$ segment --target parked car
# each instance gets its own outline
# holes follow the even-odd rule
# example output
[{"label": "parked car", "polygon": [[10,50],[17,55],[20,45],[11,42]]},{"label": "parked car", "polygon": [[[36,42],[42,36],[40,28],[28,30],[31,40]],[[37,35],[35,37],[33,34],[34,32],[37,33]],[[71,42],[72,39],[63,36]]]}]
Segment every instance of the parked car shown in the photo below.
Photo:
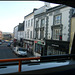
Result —
[{"label": "parked car", "polygon": [[7,44],[7,47],[10,47],[11,45],[11,43],[9,41]]},{"label": "parked car", "polygon": [[15,47],[14,50],[15,53],[19,56],[27,56],[27,50],[23,48],[19,47]]},{"label": "parked car", "polygon": [[2,45],[2,41],[0,39],[0,45]]},{"label": "parked car", "polygon": [[2,42],[0,42],[0,45],[2,45]]}]

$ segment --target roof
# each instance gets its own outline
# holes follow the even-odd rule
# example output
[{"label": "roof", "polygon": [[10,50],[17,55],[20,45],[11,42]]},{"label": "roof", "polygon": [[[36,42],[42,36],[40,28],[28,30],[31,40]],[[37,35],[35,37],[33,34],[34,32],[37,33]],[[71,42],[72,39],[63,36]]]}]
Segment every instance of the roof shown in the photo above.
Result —
[{"label": "roof", "polygon": [[26,16],[27,17],[33,13],[35,12],[32,12],[28,14],[29,15],[24,16],[24,20]]},{"label": "roof", "polygon": [[68,6],[65,5],[61,5],[48,9],[46,10],[48,11],[52,11],[57,10]]},{"label": "roof", "polygon": [[39,1],[43,1],[51,3],[63,4],[68,6],[75,7],[75,1],[73,0],[41,0]]}]

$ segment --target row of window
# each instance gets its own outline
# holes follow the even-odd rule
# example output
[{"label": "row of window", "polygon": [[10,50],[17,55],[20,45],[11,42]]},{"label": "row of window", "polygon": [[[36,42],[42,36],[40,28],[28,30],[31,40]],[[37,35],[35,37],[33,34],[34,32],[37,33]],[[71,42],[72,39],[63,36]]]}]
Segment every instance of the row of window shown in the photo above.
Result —
[{"label": "row of window", "polygon": [[[33,19],[26,21],[25,22],[25,27],[28,27],[33,26]],[[30,22],[31,22],[31,23],[30,24]]]},{"label": "row of window", "polygon": [[[61,24],[61,14],[54,16],[54,25],[58,25]],[[45,24],[45,19],[41,19],[41,26],[40,27],[43,27]],[[40,20],[36,21],[36,28],[38,28],[39,26],[39,21]]]},{"label": "row of window", "polygon": [[[61,14],[54,16],[54,25],[58,25],[61,24]],[[60,29],[53,29],[53,39],[59,39],[60,31]],[[36,22],[36,28],[38,28],[39,26],[39,24],[42,25],[39,27],[43,27],[44,27],[45,23],[45,19],[41,19],[41,23],[38,22],[40,21],[38,19]],[[26,21],[25,22],[25,27],[33,26],[33,19],[30,20]],[[25,32],[25,38],[32,38],[32,30],[29,35],[29,31],[28,30],[26,34]],[[43,34],[42,32],[41,37],[44,37],[44,33]],[[38,39],[38,35],[39,35],[37,31],[36,35],[37,33],[36,37],[37,36]],[[30,22],[31,22],[31,23],[30,24]]]},{"label": "row of window", "polygon": [[[25,38],[29,38],[32,39],[32,31],[29,31],[25,32]],[[29,33],[30,33],[30,34],[29,35]]]},{"label": "row of window", "polygon": [[[41,26],[40,27],[44,27],[45,23],[45,19],[41,19]],[[36,21],[36,28],[38,28],[39,26],[39,21],[40,20]]]},{"label": "row of window", "polygon": [[[57,28],[53,28],[53,32],[52,36],[53,34],[52,38],[56,40],[56,39],[59,40],[60,32],[61,34],[61,30],[58,26]],[[61,23],[61,14],[57,15],[55,15],[53,20],[54,22],[53,21],[54,25],[60,25]],[[39,19],[37,22],[36,20],[36,28],[38,28],[40,26],[38,25],[41,24],[41,26],[40,27],[44,27],[45,25],[45,19],[41,19],[41,23],[40,22],[39,24]],[[43,37],[44,36],[43,32],[40,37]],[[38,39],[38,31],[36,34],[36,35]],[[49,37],[50,39],[50,34]],[[49,18],[48,19],[49,21]]]}]

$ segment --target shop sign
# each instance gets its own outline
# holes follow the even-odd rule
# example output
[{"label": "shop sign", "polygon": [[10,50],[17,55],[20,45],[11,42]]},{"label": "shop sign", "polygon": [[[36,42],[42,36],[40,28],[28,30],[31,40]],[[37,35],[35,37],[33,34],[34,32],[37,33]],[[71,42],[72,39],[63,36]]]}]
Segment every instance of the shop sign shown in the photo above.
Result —
[{"label": "shop sign", "polygon": [[43,42],[39,41],[36,43],[43,45],[45,43]]},{"label": "shop sign", "polygon": [[41,41],[36,42],[39,44],[42,44]]},{"label": "shop sign", "polygon": [[34,41],[34,43],[37,43],[37,41]]},{"label": "shop sign", "polygon": [[24,41],[25,43],[29,43],[29,41]]}]

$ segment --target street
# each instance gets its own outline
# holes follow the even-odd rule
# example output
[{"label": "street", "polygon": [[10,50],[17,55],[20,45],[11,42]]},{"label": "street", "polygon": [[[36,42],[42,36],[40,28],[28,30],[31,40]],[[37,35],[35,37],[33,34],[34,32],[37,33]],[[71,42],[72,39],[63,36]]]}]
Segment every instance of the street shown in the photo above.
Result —
[{"label": "street", "polygon": [[[4,44],[0,45],[0,59],[8,59],[21,58],[34,57],[31,53],[28,52],[27,57],[25,56],[21,57],[21,56],[18,57],[13,51],[10,47],[7,47],[7,43],[2,43]],[[14,63],[14,64],[19,62],[17,61],[15,62],[6,62],[0,63],[1,66],[5,64],[8,64],[6,65],[10,64]],[[25,63],[26,61],[22,61],[22,63]],[[27,62],[28,62],[29,61],[27,61]]]},{"label": "street", "polygon": [[[19,57],[14,53],[10,47],[9,46],[8,48],[6,43],[2,43],[4,44],[0,45],[0,59],[6,59],[19,58],[26,58],[24,57]],[[28,57],[33,57],[33,55],[32,55],[28,52],[27,58]]]}]

